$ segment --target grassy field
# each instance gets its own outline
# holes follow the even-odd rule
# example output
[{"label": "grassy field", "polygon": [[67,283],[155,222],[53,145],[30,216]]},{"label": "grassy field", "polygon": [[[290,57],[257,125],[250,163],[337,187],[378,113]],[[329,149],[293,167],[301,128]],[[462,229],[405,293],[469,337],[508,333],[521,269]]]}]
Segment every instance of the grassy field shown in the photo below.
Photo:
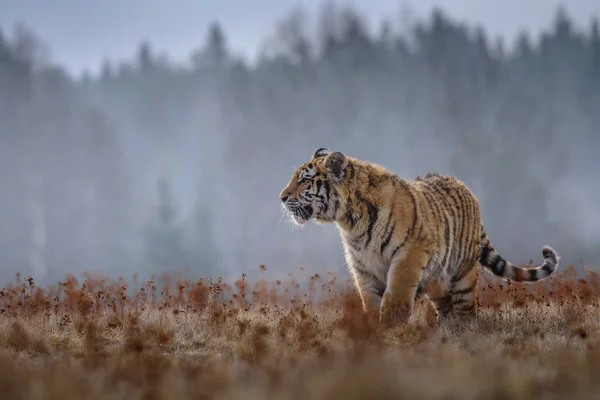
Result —
[{"label": "grassy field", "polygon": [[260,399],[557,399],[598,399],[600,388],[600,333],[598,300],[600,293],[598,275],[589,272],[579,277],[570,266],[548,281],[529,286],[505,283],[485,275],[480,296],[480,317],[467,325],[454,320],[438,326],[420,302],[413,320],[407,325],[385,330],[378,328],[375,317],[362,314],[358,297],[351,285],[330,274],[310,276],[302,286],[295,280],[248,283],[244,276],[230,284],[217,280],[145,282],[127,287],[124,280],[109,281],[90,278],[78,283],[72,276],[54,286],[40,289],[30,277],[0,291],[0,391],[3,399]]}]

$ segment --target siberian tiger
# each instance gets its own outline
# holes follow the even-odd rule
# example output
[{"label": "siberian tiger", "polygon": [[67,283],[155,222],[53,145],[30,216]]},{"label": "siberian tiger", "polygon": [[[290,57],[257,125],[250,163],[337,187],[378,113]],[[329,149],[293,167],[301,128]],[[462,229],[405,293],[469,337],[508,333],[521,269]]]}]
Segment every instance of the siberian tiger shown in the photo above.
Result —
[{"label": "siberian tiger", "polygon": [[376,310],[382,324],[406,322],[412,314],[416,297],[424,295],[432,301],[439,316],[457,315],[471,317],[477,313],[476,298],[480,264],[497,276],[507,280],[519,282],[534,282],[548,277],[558,268],[559,256],[549,245],[542,248],[544,263],[534,268],[523,268],[506,261],[490,243],[482,223],[478,199],[464,183],[453,177],[430,172],[413,180],[406,180],[378,165],[353,158],[321,147],[294,172],[290,181],[280,194],[280,200],[296,224],[303,224],[312,219],[318,223],[336,222],[345,252],[345,256],[365,311]]}]

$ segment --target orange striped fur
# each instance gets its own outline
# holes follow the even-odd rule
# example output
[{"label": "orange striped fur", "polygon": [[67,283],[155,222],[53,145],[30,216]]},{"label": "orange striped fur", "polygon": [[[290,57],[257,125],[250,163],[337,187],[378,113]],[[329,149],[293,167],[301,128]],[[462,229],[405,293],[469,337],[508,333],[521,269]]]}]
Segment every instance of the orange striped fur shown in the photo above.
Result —
[{"label": "orange striped fur", "polygon": [[412,314],[416,296],[426,296],[432,301],[439,315],[475,316],[477,309],[476,297],[479,274],[477,263],[503,279],[521,282],[532,282],[549,277],[558,267],[559,255],[547,245],[541,250],[545,261],[535,268],[522,268],[510,263],[501,257],[491,244],[483,227],[478,200],[465,184],[454,177],[428,173],[413,180],[406,180],[378,165],[346,156],[342,153],[320,147],[311,158],[294,172],[290,181],[280,194],[283,205],[297,224],[303,224],[310,220],[323,223],[330,222],[337,225],[345,252],[347,263],[361,297],[365,311],[372,309],[379,311],[380,321],[385,324],[407,321]]}]

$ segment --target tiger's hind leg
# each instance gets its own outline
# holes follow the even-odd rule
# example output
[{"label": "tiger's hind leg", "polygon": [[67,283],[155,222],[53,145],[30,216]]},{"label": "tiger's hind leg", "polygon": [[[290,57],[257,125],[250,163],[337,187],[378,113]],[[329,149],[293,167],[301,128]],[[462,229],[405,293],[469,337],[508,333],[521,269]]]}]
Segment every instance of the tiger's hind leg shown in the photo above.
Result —
[{"label": "tiger's hind leg", "polygon": [[445,319],[451,314],[452,310],[452,296],[448,289],[449,289],[448,285],[443,282],[443,280],[435,279],[427,283],[427,294],[436,311],[438,319]]},{"label": "tiger's hind leg", "polygon": [[419,287],[416,294],[415,299],[415,304],[420,303],[419,309],[421,316],[421,318],[425,323],[428,328],[434,328],[438,326],[438,312],[433,302],[430,298],[428,294],[425,293],[421,287]]},{"label": "tiger's hind leg", "polygon": [[455,277],[452,282],[450,291],[451,295],[451,306],[453,315],[463,318],[470,319],[475,317],[477,313],[477,301],[479,277],[479,270],[476,263],[472,263],[464,266]]}]

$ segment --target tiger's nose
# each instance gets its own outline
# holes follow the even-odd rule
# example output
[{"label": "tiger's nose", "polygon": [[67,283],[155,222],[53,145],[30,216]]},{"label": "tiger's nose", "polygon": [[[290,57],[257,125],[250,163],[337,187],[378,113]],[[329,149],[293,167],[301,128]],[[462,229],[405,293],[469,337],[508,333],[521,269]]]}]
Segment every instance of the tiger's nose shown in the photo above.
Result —
[{"label": "tiger's nose", "polygon": [[285,194],[281,196],[281,199],[282,203],[285,203],[289,197],[289,196]]}]

